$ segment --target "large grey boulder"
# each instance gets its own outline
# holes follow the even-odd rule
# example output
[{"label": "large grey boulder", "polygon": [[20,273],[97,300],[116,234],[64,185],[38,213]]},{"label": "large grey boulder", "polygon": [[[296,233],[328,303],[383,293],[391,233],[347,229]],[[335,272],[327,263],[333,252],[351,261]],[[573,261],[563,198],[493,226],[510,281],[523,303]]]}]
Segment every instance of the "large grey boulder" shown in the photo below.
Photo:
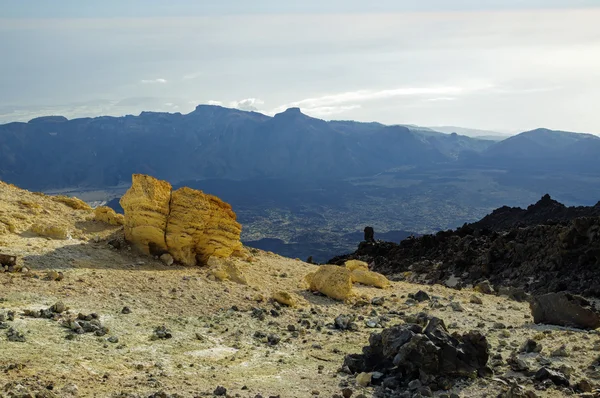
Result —
[{"label": "large grey boulder", "polygon": [[564,292],[552,293],[533,297],[530,301],[530,306],[535,323],[542,324],[548,324],[586,329],[595,329],[600,327],[600,313],[589,301],[582,297]]}]

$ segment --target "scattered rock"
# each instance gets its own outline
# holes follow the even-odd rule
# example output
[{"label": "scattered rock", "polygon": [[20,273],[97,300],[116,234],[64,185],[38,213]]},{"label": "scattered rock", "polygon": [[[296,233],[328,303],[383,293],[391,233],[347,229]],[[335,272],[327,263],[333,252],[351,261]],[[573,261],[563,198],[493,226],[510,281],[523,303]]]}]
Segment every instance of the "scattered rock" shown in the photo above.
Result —
[{"label": "scattered rock", "polygon": [[126,306],[122,308],[121,313],[124,314],[131,314],[132,311],[131,310],[129,307]]},{"label": "scattered rock", "polygon": [[575,327],[585,329],[595,329],[600,327],[600,313],[583,297],[563,292],[558,293],[551,293],[533,297],[530,306],[535,323],[548,324]]},{"label": "scattered rock", "polygon": [[164,339],[168,339],[172,338],[172,334],[170,330],[168,329],[163,325],[156,328],[155,329],[152,336],[151,337],[152,340]]},{"label": "scattered rock", "polygon": [[383,297],[375,297],[371,300],[371,304],[377,306],[381,306],[384,304],[385,300],[385,298]]},{"label": "scattered rock", "polygon": [[425,292],[423,290],[419,290],[413,295],[411,296],[409,293],[409,297],[419,302],[427,301],[431,300],[430,296]]},{"label": "scattered rock", "polygon": [[551,356],[554,357],[568,357],[569,355],[566,349],[566,345],[563,345],[558,348],[552,351]]},{"label": "scattered rock", "polygon": [[450,305],[453,311],[459,312],[463,312],[464,310],[464,308],[460,302],[454,301],[455,302],[451,302]]},{"label": "scattered rock", "polygon": [[9,328],[6,334],[8,341],[13,342],[24,342],[27,340],[26,339],[23,333],[19,332],[15,329],[11,327],[12,328]]},{"label": "scattered rock", "polygon": [[213,393],[216,396],[226,396],[227,392],[227,390],[226,388],[222,386],[217,386]]},{"label": "scattered rock", "polygon": [[353,315],[340,315],[335,318],[334,323],[335,328],[341,330],[349,330],[354,331],[358,330],[358,327],[354,321],[355,321],[355,316]]},{"label": "scattered rock", "polygon": [[372,377],[372,373],[362,372],[356,376],[356,384],[362,387],[366,387],[371,384]]},{"label": "scattered rock", "polygon": [[174,264],[174,259],[172,255],[168,253],[165,253],[160,256],[161,263],[162,262],[164,265],[169,266],[170,266]]},{"label": "scattered rock", "polygon": [[45,280],[54,281],[61,281],[64,279],[64,275],[63,272],[51,271],[50,271],[46,273],[46,274]]},{"label": "scattered rock", "polygon": [[484,280],[484,281],[478,283],[474,286],[474,290],[477,292],[484,294],[494,294],[494,290],[489,281],[488,280]]},{"label": "scattered rock", "polygon": [[483,303],[482,299],[476,295],[475,296],[474,294],[470,296],[469,302],[473,304],[475,304],[482,305]]},{"label": "scattered rock", "polygon": [[559,372],[549,369],[545,367],[542,367],[535,373],[534,378],[539,381],[543,381],[548,379],[552,381],[555,385],[568,387],[570,384],[568,380],[565,375]]},{"label": "scattered rock", "polygon": [[541,352],[542,348],[542,344],[532,339],[529,339],[524,342],[519,351],[522,353],[537,353]]}]

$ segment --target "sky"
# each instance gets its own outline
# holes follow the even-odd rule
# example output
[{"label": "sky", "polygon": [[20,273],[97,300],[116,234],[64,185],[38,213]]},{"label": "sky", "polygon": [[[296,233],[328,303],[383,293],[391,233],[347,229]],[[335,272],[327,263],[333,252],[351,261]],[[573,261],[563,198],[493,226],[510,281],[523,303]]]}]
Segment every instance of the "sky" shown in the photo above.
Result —
[{"label": "sky", "polygon": [[42,115],[63,115],[69,118],[108,115],[138,114],[142,111],[190,112],[199,104],[214,104],[273,115],[290,107],[300,107],[304,113],[319,118],[370,121],[428,126],[450,125],[514,133],[540,127],[600,134],[600,21],[600,3],[596,0],[406,0],[305,0],[301,2],[266,0],[191,0],[17,1],[0,0],[0,122],[23,121]]}]

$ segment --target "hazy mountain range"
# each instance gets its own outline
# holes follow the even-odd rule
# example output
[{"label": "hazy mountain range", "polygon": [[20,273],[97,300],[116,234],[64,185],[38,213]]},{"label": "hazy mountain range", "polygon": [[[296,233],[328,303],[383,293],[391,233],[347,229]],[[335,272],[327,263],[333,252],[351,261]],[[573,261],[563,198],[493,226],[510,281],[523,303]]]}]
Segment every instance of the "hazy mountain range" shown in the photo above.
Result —
[{"label": "hazy mountain range", "polygon": [[144,112],[138,116],[83,118],[70,120],[57,116],[36,118],[27,123],[11,123],[0,126],[0,179],[31,189],[44,189],[85,186],[102,187],[128,182],[131,173],[145,173],[175,182],[184,180],[208,178],[224,178],[241,180],[253,178],[291,178],[298,179],[363,177],[403,167],[447,167],[452,165],[506,168],[541,169],[599,167],[595,157],[600,153],[600,138],[590,135],[538,130],[520,134],[501,142],[479,139],[456,134],[444,134],[425,128],[342,121],[326,121],[308,117],[295,107],[272,117],[260,114],[215,106],[201,105],[189,114]]},{"label": "hazy mountain range", "polygon": [[25,123],[17,122],[0,125],[0,179],[31,190],[51,190],[68,188],[75,193],[87,189],[101,190],[130,183],[131,173],[145,173],[178,184],[190,185],[221,197],[233,205],[244,227],[244,241],[258,242],[266,238],[265,246],[290,245],[279,251],[300,257],[314,254],[323,259],[354,246],[355,233],[372,224],[377,232],[408,231],[423,233],[453,227],[480,219],[493,209],[505,205],[515,206],[530,203],[547,193],[570,205],[595,204],[600,197],[600,138],[593,135],[539,129],[519,134],[500,141],[439,132],[427,127],[346,121],[326,121],[306,116],[296,107],[271,117],[258,113],[201,104],[190,114],[144,112],[137,116],[85,118],[69,120],[61,116],[41,117]]}]

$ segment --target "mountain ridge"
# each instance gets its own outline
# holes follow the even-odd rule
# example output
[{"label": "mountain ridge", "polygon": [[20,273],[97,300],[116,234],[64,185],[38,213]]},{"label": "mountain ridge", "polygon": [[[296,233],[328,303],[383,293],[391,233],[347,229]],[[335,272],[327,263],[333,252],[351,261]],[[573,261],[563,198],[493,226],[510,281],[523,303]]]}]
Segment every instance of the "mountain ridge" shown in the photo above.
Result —
[{"label": "mountain ridge", "polygon": [[[0,179],[31,189],[53,189],[71,187],[101,187],[118,185],[134,173],[149,173],[174,182],[193,179],[212,178],[246,179],[251,178],[343,178],[368,176],[400,167],[440,168],[456,164],[466,167],[494,167],[514,169],[515,146],[526,144],[536,148],[540,145],[527,139],[529,133],[523,133],[498,143],[454,134],[447,134],[399,125],[345,121],[327,121],[305,115],[299,108],[291,108],[274,116],[211,105],[199,105],[190,113],[141,112],[138,116],[79,118],[69,120],[62,116],[48,116],[35,118],[26,123],[18,122],[0,125]],[[559,160],[557,168],[572,162],[578,166],[587,165],[590,158],[600,152],[600,138],[588,135],[540,130],[542,135],[559,136],[558,148],[566,140],[573,143]],[[517,158],[517,167],[526,168],[540,158],[529,151]],[[555,151],[548,152],[552,162],[556,158]],[[578,156],[582,150],[587,156]]]}]

